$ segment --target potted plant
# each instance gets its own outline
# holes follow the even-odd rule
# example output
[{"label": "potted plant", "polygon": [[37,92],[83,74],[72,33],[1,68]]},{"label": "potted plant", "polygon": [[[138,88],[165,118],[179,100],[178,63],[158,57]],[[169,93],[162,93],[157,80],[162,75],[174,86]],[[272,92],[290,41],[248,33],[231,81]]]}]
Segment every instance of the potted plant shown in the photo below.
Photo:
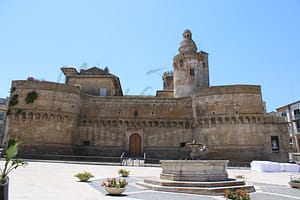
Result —
[{"label": "potted plant", "polygon": [[121,169],[117,172],[123,177],[128,177],[130,171],[125,169]]},{"label": "potted plant", "polygon": [[87,182],[89,179],[94,177],[90,172],[84,171],[85,172],[75,174],[74,177],[78,178],[79,180],[79,181],[83,182]]},{"label": "potted plant", "polygon": [[125,190],[125,188],[128,183],[125,179],[109,178],[108,177],[107,181],[102,182],[101,186],[105,187],[106,192],[112,195],[118,195],[122,194]]},{"label": "potted plant", "polygon": [[290,179],[289,185],[294,188],[299,188],[300,190],[300,177],[295,176],[291,176]]},{"label": "potted plant", "polygon": [[0,168],[0,199],[3,200],[8,200],[9,188],[9,176],[8,178],[9,173],[15,169],[16,169],[21,166],[25,166],[27,163],[24,161],[16,158],[18,151],[18,145],[21,143],[12,138],[11,137],[8,141],[5,152],[4,153],[4,164],[3,168]]},{"label": "potted plant", "polygon": [[228,189],[224,191],[224,196],[226,199],[239,200],[250,200],[250,196],[249,193],[246,192],[246,191],[239,189],[235,191],[232,191]]}]

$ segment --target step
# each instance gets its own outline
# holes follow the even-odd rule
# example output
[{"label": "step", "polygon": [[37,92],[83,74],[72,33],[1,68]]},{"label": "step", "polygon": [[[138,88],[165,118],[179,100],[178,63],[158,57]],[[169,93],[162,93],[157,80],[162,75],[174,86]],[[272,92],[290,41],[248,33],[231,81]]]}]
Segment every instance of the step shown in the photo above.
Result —
[{"label": "step", "polygon": [[225,190],[229,189],[229,190],[233,191],[241,189],[242,190],[249,192],[254,192],[255,190],[254,186],[250,185],[245,185],[245,183],[241,185],[233,185],[237,183],[235,183],[232,185],[228,185],[228,182],[227,184],[222,186],[220,185],[212,185],[209,188],[207,184],[202,187],[201,184],[203,183],[199,182],[194,184],[188,183],[189,186],[183,186],[185,184],[177,183],[182,181],[174,181],[171,184],[169,183],[173,181],[167,181],[163,180],[160,182],[156,180],[147,179],[145,182],[137,182],[136,184],[143,187],[157,191],[171,192],[180,193],[199,194],[200,195],[223,195]]},{"label": "step", "polygon": [[211,181],[207,182],[191,181],[175,181],[162,179],[156,178],[145,178],[144,181],[146,183],[163,186],[167,186],[186,187],[215,187],[234,186],[238,186],[245,185],[245,181],[243,180],[229,179],[225,181]]}]

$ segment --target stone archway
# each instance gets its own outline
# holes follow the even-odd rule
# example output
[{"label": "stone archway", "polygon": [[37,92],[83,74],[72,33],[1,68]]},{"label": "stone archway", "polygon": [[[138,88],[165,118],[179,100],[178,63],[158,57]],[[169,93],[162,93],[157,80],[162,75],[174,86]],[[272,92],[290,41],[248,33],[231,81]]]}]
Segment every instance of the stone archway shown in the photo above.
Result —
[{"label": "stone archway", "polygon": [[136,133],[135,133],[131,135],[129,139],[129,155],[132,156],[141,156],[142,154],[142,150],[141,145],[142,140],[140,135]]}]

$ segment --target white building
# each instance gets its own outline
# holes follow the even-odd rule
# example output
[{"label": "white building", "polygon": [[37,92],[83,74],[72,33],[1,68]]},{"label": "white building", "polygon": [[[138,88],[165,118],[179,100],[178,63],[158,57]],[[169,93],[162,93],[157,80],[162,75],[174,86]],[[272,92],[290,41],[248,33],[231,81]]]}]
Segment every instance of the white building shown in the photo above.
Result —
[{"label": "white building", "polygon": [[288,128],[291,140],[290,141],[292,148],[292,152],[300,152],[300,101],[297,101],[292,103],[281,107],[276,109],[279,116],[285,117],[284,118],[288,125]]}]

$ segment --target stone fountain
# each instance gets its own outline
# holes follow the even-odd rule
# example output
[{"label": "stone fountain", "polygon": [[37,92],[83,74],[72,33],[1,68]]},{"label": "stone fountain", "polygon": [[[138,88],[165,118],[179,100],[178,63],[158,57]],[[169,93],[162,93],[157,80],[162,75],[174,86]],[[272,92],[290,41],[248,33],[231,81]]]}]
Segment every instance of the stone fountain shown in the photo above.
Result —
[{"label": "stone fountain", "polygon": [[206,146],[205,145],[201,143],[197,143],[196,140],[193,140],[192,143],[187,143],[186,142],[185,147],[192,150],[190,154],[191,159],[194,160],[200,159],[200,152],[204,151],[206,150]]},{"label": "stone fountain", "polygon": [[251,192],[255,191],[253,186],[246,185],[245,180],[237,180],[228,178],[227,167],[229,160],[196,160],[200,158],[200,153],[206,149],[205,144],[197,143],[194,139],[193,142],[186,144],[186,148],[191,149],[190,156],[192,160],[161,160],[162,173],[160,174],[160,178],[145,178],[143,182],[137,184],[145,187],[151,189],[161,191],[172,192],[189,193],[194,194],[217,195],[223,194],[226,189],[234,190],[241,189]]}]

